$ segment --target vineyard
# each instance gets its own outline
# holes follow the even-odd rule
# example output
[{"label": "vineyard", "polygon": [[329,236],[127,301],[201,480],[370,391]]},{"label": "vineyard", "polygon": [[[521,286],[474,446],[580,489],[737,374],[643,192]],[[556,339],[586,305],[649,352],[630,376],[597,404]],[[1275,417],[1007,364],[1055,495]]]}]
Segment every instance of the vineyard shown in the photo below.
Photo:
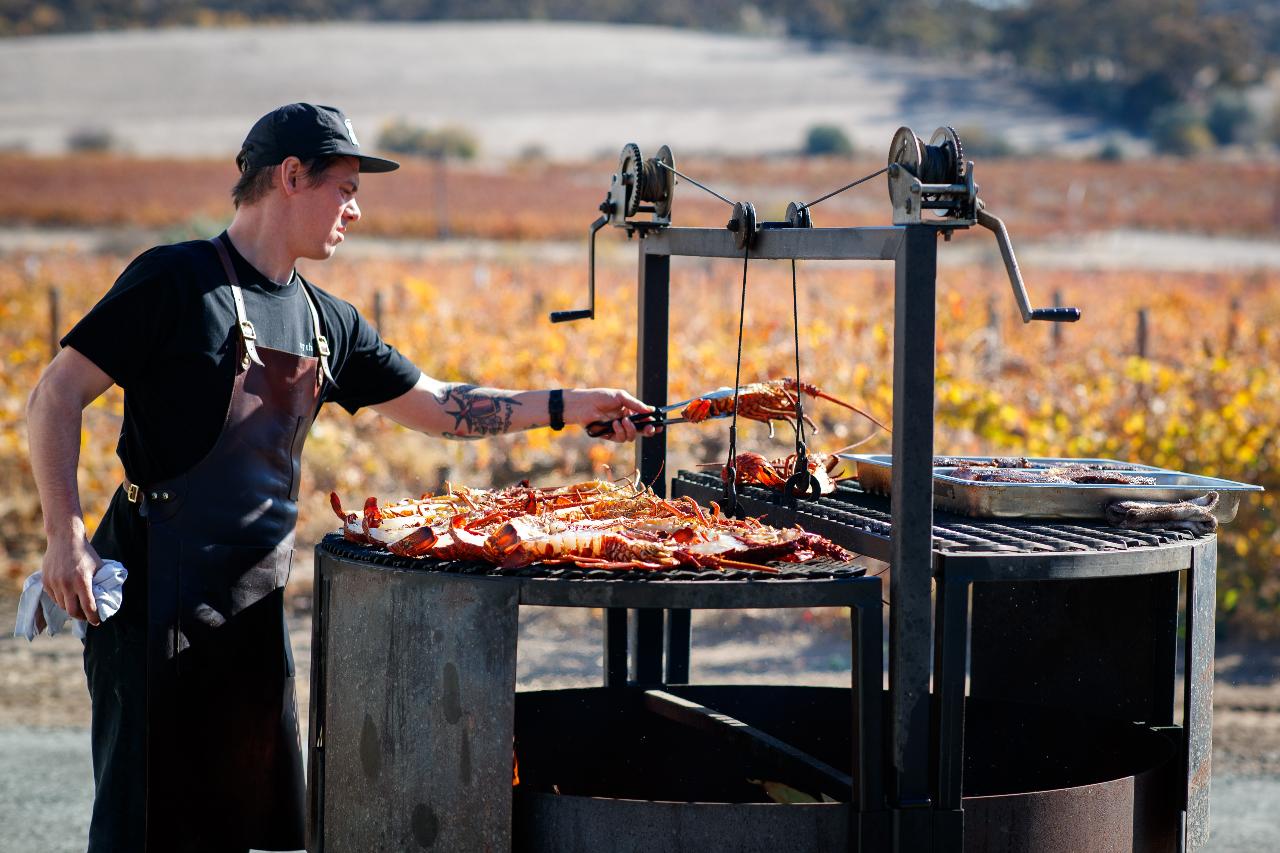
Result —
[{"label": "vineyard", "polygon": [[[1243,504],[1237,521],[1222,531],[1219,594],[1225,624],[1246,635],[1264,636],[1278,631],[1280,534],[1273,511],[1280,488],[1280,452],[1271,430],[1280,419],[1280,387],[1272,376],[1280,351],[1280,276],[1041,273],[1033,281],[1038,294],[1056,291],[1086,314],[1055,341],[1048,327],[1019,322],[1001,269],[973,267],[946,271],[940,281],[938,375],[939,451],[1123,458],[1261,484],[1270,491]],[[546,322],[548,310],[576,307],[583,294],[581,264],[513,259],[431,262],[337,260],[305,271],[370,315],[380,293],[383,334],[432,376],[519,388],[600,384],[634,387],[635,337],[634,263],[624,259],[599,270],[598,320],[558,327]],[[298,540],[304,550],[335,525],[325,495],[334,489],[350,504],[373,494],[388,500],[439,488],[447,480],[474,485],[506,484],[526,477],[541,484],[632,473],[633,448],[591,440],[575,428],[558,435],[545,429],[476,443],[453,443],[413,434],[365,410],[353,418],[329,407],[315,424],[308,446]],[[12,259],[0,272],[0,484],[0,514],[8,578],[15,584],[38,564],[43,535],[26,455],[23,402],[49,356],[49,290],[58,286],[65,328],[105,291],[128,258],[50,254]],[[813,262],[799,265],[801,362],[805,378],[887,420],[891,414],[892,271]],[[690,307],[672,320],[671,399],[732,383],[740,267],[734,261],[673,263],[673,302]],[[747,298],[743,380],[789,375],[794,371],[789,266],[759,262],[754,269]],[[81,490],[91,528],[121,476],[114,450],[123,404],[117,389],[87,410],[82,445]],[[671,428],[671,469],[724,459],[727,430],[715,423]],[[814,449],[832,450],[868,434],[868,426],[837,407],[817,404]],[[739,446],[772,455],[789,453],[786,433],[770,440],[763,425],[748,424]],[[1151,330],[1145,358],[1135,355],[1135,317],[1148,308]],[[887,453],[889,438],[880,434],[861,449]]]},{"label": "vineyard", "polygon": [[[1130,163],[1007,159],[981,163],[976,173],[983,198],[1012,226],[1021,240],[1117,228],[1259,237],[1275,236],[1280,225],[1280,162],[1160,160]],[[530,159],[507,165],[440,164],[411,159],[393,176],[372,176],[360,186],[361,234],[413,238],[444,236],[534,240],[583,238],[617,160],[572,164]],[[45,226],[131,226],[178,234],[192,223],[226,222],[230,216],[229,190],[236,177],[231,161],[142,160],[103,155],[74,158],[44,158],[0,152],[0,214],[7,222]],[[781,218],[789,202],[810,200],[884,165],[879,160],[811,159],[740,160],[717,158],[677,162],[680,168],[731,198],[750,199],[765,218]],[[818,226],[882,225],[886,211],[882,179],[824,202],[812,212]],[[722,226],[728,211],[720,201],[684,184],[676,192],[676,221],[687,226]]]}]

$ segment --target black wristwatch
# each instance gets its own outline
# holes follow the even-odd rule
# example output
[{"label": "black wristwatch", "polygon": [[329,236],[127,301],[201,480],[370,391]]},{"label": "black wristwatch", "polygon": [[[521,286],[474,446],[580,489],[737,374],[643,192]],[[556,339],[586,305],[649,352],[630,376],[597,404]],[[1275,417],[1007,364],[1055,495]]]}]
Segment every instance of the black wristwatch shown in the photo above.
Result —
[{"label": "black wristwatch", "polygon": [[552,430],[559,431],[565,427],[564,414],[564,398],[562,389],[554,389],[549,392],[548,403],[548,407],[550,418],[550,426]]}]

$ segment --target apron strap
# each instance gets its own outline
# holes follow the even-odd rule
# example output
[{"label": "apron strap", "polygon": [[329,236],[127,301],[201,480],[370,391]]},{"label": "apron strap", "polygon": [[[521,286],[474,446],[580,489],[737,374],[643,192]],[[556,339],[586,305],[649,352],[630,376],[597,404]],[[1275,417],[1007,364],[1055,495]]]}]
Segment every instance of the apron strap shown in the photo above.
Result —
[{"label": "apron strap", "polygon": [[261,366],[265,366],[257,352],[256,345],[256,331],[247,316],[242,293],[235,270],[225,245],[221,239],[209,240],[215,247],[231,287],[236,312],[237,326],[245,353],[241,363],[241,369],[247,369],[251,361]]},{"label": "apron strap", "polygon": [[[300,285],[309,310],[312,322],[314,335],[314,343],[319,356],[320,368],[320,374],[336,389],[338,385],[332,376],[329,365],[330,348],[327,339],[322,332],[319,314],[314,301],[310,293],[309,285],[299,276]],[[319,375],[316,381],[320,382]]]}]

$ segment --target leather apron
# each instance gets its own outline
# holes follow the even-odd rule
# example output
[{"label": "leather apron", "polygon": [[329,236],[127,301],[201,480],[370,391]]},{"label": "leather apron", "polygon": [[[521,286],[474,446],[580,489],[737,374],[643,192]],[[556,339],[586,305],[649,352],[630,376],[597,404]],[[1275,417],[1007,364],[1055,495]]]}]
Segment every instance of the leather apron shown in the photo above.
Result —
[{"label": "leather apron", "polygon": [[300,281],[311,316],[318,358],[258,346],[226,246],[214,241],[235,299],[240,356],[223,428],[213,448],[194,467],[177,477],[143,486],[137,494],[148,525],[146,832],[148,850],[247,848],[296,850],[304,846],[305,790],[290,641],[284,619],[284,587],[290,571],[303,443],[320,405],[322,386],[328,375],[328,351],[312,296]]}]

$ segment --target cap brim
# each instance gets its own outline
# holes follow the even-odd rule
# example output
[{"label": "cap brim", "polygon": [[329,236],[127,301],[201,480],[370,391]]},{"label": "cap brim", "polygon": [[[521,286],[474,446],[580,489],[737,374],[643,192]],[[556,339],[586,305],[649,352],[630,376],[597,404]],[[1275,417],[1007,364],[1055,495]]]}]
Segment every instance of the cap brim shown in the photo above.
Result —
[{"label": "cap brim", "polygon": [[359,164],[359,171],[363,173],[382,173],[394,171],[400,167],[399,163],[393,160],[365,155],[348,155],[357,157]]}]

